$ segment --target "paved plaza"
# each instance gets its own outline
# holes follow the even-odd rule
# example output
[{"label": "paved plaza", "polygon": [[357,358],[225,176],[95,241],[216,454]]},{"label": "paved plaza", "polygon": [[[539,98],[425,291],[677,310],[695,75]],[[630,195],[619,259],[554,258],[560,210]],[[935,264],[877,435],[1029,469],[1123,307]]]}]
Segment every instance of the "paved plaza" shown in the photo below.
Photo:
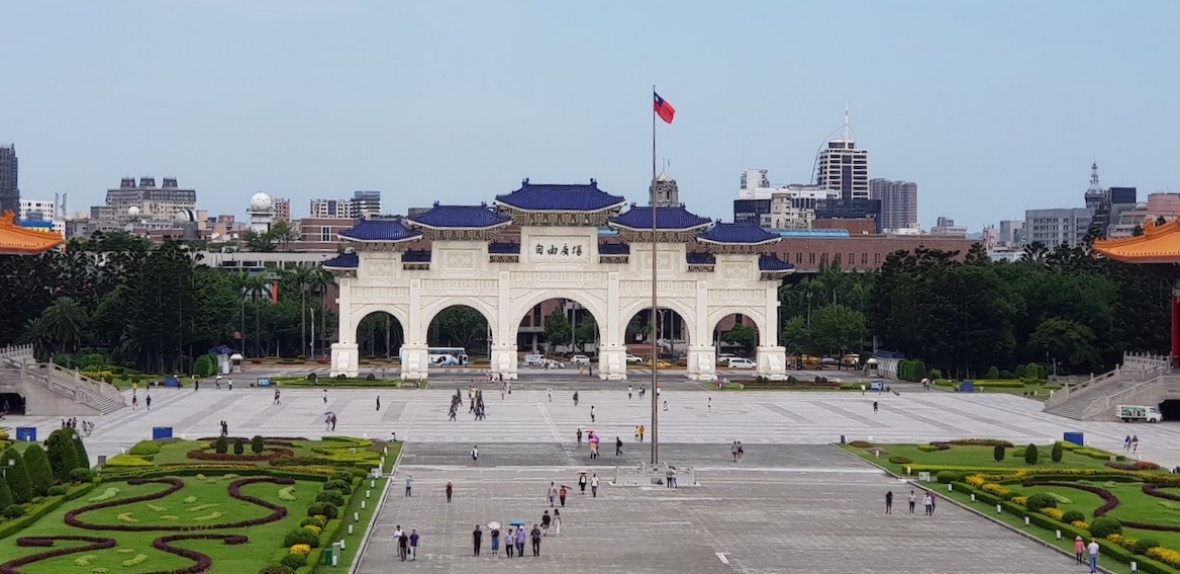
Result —
[{"label": "paved plaza", "polygon": [[[901,393],[707,391],[689,382],[669,382],[660,398],[661,460],[693,471],[701,486],[671,491],[660,486],[611,486],[618,469],[636,468],[649,459],[648,445],[634,443],[634,426],[649,423],[650,399],[628,398],[625,383],[529,381],[502,398],[498,387],[484,384],[488,420],[475,422],[463,407],[456,422],[446,420],[450,398],[459,382],[436,382],[430,390],[336,390],[300,389],[283,390],[281,404],[273,404],[273,389],[154,389],[152,411],[126,409],[100,419],[87,447],[93,456],[114,454],[151,435],[152,427],[172,427],[176,437],[191,438],[217,435],[219,421],[228,420],[231,435],[316,436],[331,434],[389,438],[393,432],[408,443],[360,573],[388,572],[394,552],[388,539],[394,525],[416,528],[424,535],[421,559],[403,568],[433,572],[488,572],[544,569],[563,572],[975,572],[1044,573],[1077,571],[1066,558],[944,501],[935,517],[882,514],[884,492],[893,490],[901,507],[910,488],[830,445],[841,438],[893,442],[915,442],[964,437],[1000,437],[1019,443],[1059,440],[1063,431],[1083,431],[1092,445],[1117,451],[1126,433],[1138,433],[1144,458],[1171,465],[1180,462],[1180,424],[1137,425],[1071,421],[1040,412],[1041,403],[1006,394],[959,394],[904,389]],[[574,487],[580,468],[603,478],[599,499],[573,494],[563,515],[562,538],[546,538],[541,558],[503,559],[470,557],[470,532],[477,522],[539,521],[549,481]],[[600,458],[592,461],[574,436],[578,428],[597,431],[603,438]],[[9,426],[37,426],[42,437],[60,424],[56,418],[12,417]],[[732,464],[728,446],[735,439],[747,445],[744,463]],[[406,473],[414,476],[416,496],[403,499],[401,488]],[[331,411],[339,417],[335,433],[325,432],[323,413]],[[456,502],[446,505],[442,486],[449,480],[456,484]],[[481,465],[471,466],[468,452],[478,444]],[[614,437],[624,439],[623,455],[615,456]],[[578,407],[571,401],[574,388],[581,394]]]}]

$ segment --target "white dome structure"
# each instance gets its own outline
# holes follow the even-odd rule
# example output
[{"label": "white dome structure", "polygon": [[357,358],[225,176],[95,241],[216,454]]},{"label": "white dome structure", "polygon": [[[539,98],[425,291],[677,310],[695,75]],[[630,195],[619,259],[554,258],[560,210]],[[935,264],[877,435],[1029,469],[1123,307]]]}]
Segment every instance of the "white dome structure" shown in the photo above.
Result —
[{"label": "white dome structure", "polygon": [[127,212],[129,216],[135,217],[139,216],[140,212],[140,207],[136,206],[129,207]]},{"label": "white dome structure", "polygon": [[196,213],[190,209],[179,209],[174,215],[174,221],[184,223],[192,223],[197,221]]},{"label": "white dome structure", "polygon": [[271,197],[265,193],[260,192],[252,195],[250,202],[250,207],[251,211],[262,212],[269,212],[272,208],[273,202]]}]

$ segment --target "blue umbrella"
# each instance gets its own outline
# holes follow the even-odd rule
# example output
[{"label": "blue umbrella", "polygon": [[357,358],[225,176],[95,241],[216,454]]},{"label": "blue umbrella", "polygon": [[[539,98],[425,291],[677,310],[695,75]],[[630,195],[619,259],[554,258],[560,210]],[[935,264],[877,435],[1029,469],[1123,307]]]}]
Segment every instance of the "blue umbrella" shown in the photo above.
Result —
[{"label": "blue umbrella", "polygon": [[521,520],[515,520],[509,523],[510,526],[516,526],[521,527],[525,526],[525,522]]}]

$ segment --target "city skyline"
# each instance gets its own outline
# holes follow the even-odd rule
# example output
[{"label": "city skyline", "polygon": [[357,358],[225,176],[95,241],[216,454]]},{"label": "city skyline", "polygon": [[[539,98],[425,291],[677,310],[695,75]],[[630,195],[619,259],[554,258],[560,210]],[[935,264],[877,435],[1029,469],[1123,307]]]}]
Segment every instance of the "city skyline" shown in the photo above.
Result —
[{"label": "city skyline", "polygon": [[[1106,185],[1139,187],[1141,196],[1180,188],[1170,160],[1178,150],[1170,131],[1178,114],[1166,99],[1176,82],[1148,66],[1125,66],[1180,49],[1165,27],[1180,11],[1165,1],[1126,7],[1096,3],[1036,2],[1015,13],[998,7],[917,2],[881,6],[859,2],[790,6],[754,1],[726,7],[692,3],[611,4],[587,8],[532,3],[501,9],[470,1],[413,6],[360,2],[345,6],[261,1],[245,4],[70,3],[69,16],[35,2],[10,5],[0,26],[0,47],[15,55],[7,75],[20,89],[0,93],[0,140],[21,146],[21,196],[40,200],[68,192],[72,209],[99,204],[110,181],[126,176],[176,176],[201,191],[200,204],[211,213],[244,214],[253,192],[291,199],[299,216],[312,199],[380,188],[386,213],[403,213],[428,199],[467,204],[513,189],[521,179],[567,183],[598,179],[606,190],[642,204],[650,184],[650,86],[679,110],[674,126],[660,126],[658,156],[679,184],[681,201],[701,215],[729,218],[738,174],[749,168],[769,168],[782,183],[810,182],[817,150],[842,123],[846,102],[859,146],[873,153],[868,177],[917,182],[922,191],[918,213],[925,228],[943,214],[975,230],[1033,209],[1082,206],[1088,165],[1097,159]],[[142,32],[169,29],[177,41],[143,50]],[[856,75],[831,69],[832,60],[855,62]],[[829,42],[833,24],[848,32],[846,42]],[[885,42],[869,32],[886,28],[898,39]],[[750,28],[753,17],[782,27]],[[659,20],[661,34],[641,33]],[[611,36],[609,47],[592,39]]]}]

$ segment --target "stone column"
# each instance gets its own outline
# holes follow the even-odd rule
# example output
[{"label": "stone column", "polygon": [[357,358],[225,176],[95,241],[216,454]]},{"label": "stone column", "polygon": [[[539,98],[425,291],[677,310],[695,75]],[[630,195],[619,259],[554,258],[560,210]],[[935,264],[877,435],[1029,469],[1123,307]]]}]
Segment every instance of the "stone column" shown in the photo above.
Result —
[{"label": "stone column", "polygon": [[512,317],[510,272],[501,272],[498,279],[497,320],[497,326],[493,333],[493,339],[491,347],[490,369],[497,378],[501,377],[505,380],[516,380],[518,376],[518,356],[516,342],[512,337],[513,323]]},{"label": "stone column", "polygon": [[786,378],[786,348],[778,345],[778,313],[779,305],[777,284],[773,282],[768,282],[766,288],[765,321],[759,333],[760,344],[757,350],[757,369],[759,375],[774,380],[782,380]]},{"label": "stone column", "polygon": [[331,346],[330,375],[334,377],[341,374],[350,377],[357,377],[359,373],[359,350],[356,341],[356,327],[353,323],[353,312],[351,300],[351,289],[356,279],[342,276],[336,279],[338,286],[338,342]]},{"label": "stone column", "polygon": [[421,279],[411,279],[409,289],[408,322],[405,342],[402,346],[399,355],[402,379],[414,381],[428,378],[429,357],[427,349],[426,331],[430,325],[423,325],[421,297]]},{"label": "stone column", "polygon": [[627,371],[625,338],[623,321],[630,318],[620,318],[619,272],[609,272],[608,277],[608,291],[606,301],[606,317],[605,330],[600,325],[600,334],[603,341],[598,350],[598,367],[599,378],[603,380],[627,380]]},{"label": "stone column", "polygon": [[687,372],[690,379],[702,381],[712,381],[716,379],[716,350],[713,344],[712,327],[708,319],[709,300],[708,283],[704,281],[698,281],[695,304],[695,317],[696,331],[691,339],[688,351]]}]

